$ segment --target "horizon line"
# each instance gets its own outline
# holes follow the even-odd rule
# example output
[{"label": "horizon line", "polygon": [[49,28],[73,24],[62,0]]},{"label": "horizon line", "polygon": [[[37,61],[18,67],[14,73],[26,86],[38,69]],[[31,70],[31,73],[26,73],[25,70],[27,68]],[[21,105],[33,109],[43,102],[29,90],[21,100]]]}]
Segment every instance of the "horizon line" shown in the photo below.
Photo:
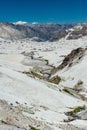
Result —
[{"label": "horizon line", "polygon": [[6,23],[11,23],[24,22],[26,25],[26,23],[33,24],[86,24],[87,22],[87,21],[81,22],[83,21],[75,22],[53,22],[55,21],[46,22],[42,21],[44,22],[32,21],[28,22],[30,21],[24,21],[20,20],[16,21],[11,21],[5,20],[7,21],[3,20],[0,20],[0,24],[1,22]]}]

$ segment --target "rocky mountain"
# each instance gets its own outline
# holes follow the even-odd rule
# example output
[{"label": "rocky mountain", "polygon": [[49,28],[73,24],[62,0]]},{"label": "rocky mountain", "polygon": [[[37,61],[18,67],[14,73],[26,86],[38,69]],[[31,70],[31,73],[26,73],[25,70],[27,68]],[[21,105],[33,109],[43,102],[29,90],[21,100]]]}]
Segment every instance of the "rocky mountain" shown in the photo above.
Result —
[{"label": "rocky mountain", "polygon": [[0,25],[0,36],[1,38],[16,39],[32,38],[34,38],[34,40],[41,41],[52,41],[59,40],[59,39],[64,37],[68,34],[66,30],[71,28],[74,26],[70,24],[69,25],[65,24],[64,25],[58,24],[29,24],[25,22],[10,23],[6,22],[1,22]]},{"label": "rocky mountain", "polygon": [[77,39],[83,37],[83,36],[87,36],[87,24],[77,24],[77,25],[73,27],[73,28],[69,30],[69,37],[68,35],[67,39]]},{"label": "rocky mountain", "polygon": [[41,41],[56,41],[62,38],[67,37],[68,40],[73,39],[77,39],[83,36],[86,36],[87,34],[87,24],[76,24],[78,25],[74,24],[43,24],[33,23],[31,24],[26,22],[18,21],[20,22],[12,23],[4,22],[0,22],[0,36],[1,38],[14,39],[18,39],[31,38],[36,41],[40,42]]},{"label": "rocky mountain", "polygon": [[4,22],[1,22],[0,25],[0,36],[1,38],[10,39],[19,39],[24,38],[24,34],[20,31],[17,29],[16,28],[13,24]]}]

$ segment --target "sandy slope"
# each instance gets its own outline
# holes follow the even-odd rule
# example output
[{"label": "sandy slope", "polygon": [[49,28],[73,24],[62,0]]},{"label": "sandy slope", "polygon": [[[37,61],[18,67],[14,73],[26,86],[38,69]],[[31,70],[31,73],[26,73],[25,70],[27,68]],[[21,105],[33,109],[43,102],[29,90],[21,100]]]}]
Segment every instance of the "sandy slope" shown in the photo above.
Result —
[{"label": "sandy slope", "polygon": [[[21,123],[17,122],[16,124],[20,124],[21,128],[22,129],[27,130],[30,128],[26,128],[29,123],[34,126],[40,125],[40,129],[43,130],[60,130],[58,129],[66,130],[64,129],[70,130],[71,128],[66,125],[68,124],[63,122],[63,120],[68,118],[66,117],[65,112],[76,106],[81,106],[87,103],[70,95],[64,92],[60,92],[61,85],[64,85],[68,87],[73,87],[74,84],[80,79],[84,81],[85,87],[87,84],[86,79],[87,75],[86,70],[87,62],[86,64],[87,56],[87,55],[85,55],[82,61],[71,68],[67,70],[64,70],[59,73],[56,73],[65,79],[65,82],[60,82],[62,83],[58,86],[53,84],[48,83],[44,81],[32,78],[21,72],[28,71],[32,68],[33,64],[27,57],[27,62],[31,64],[27,65],[22,63],[26,60],[26,56],[22,54],[23,52],[30,53],[32,50],[34,53],[34,58],[43,57],[41,58],[48,59],[50,64],[56,66],[57,66],[61,63],[64,58],[64,56],[68,54],[74,49],[80,47],[86,46],[86,38],[82,39],[69,41],[63,39],[58,42],[50,43],[48,42],[44,43],[40,43],[29,41],[17,41],[11,42],[10,44],[8,43],[5,44],[3,40],[0,46],[0,95],[0,99],[8,102],[7,107],[11,103],[13,105],[12,109],[14,109],[16,104],[17,108],[16,107],[16,112],[20,113],[21,118],[19,117]],[[1,118],[5,120],[8,116],[8,112],[10,115],[10,111],[6,109],[6,107],[4,107],[4,111],[3,113],[6,112],[6,117],[5,119],[3,114]],[[76,130],[76,125],[77,126],[79,127],[78,124],[78,120],[77,123],[73,122],[69,124],[72,125],[72,130]],[[15,122],[13,116],[12,116],[13,126],[11,126],[11,127],[15,126]],[[85,126],[86,122],[83,121],[82,128],[83,128],[87,127]],[[2,112],[3,105],[2,104],[0,110],[2,114]],[[31,119],[34,120],[35,124],[30,122]],[[42,62],[37,61],[38,65],[39,63],[43,65]],[[29,118],[29,122],[25,119],[25,118]],[[6,129],[5,124],[3,129],[4,130]],[[74,76],[74,80],[70,80],[73,78]],[[24,127],[22,127],[22,124],[24,124]],[[26,123],[23,122],[24,119]],[[14,115],[13,111],[12,115]],[[81,129],[79,128],[77,129],[77,130]],[[0,127],[2,128],[1,124]],[[22,108],[22,113],[21,111]]]}]

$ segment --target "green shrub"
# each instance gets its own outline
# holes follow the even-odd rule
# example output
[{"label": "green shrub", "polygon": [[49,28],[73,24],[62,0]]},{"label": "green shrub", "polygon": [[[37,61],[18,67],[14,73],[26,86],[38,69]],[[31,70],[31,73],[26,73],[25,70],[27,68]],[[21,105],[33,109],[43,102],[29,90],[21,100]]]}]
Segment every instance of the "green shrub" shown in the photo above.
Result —
[{"label": "green shrub", "polygon": [[30,126],[31,130],[40,130],[32,126]]},{"label": "green shrub", "polygon": [[73,108],[75,109],[69,112],[66,113],[70,116],[75,116],[76,114],[77,113],[81,111],[86,109],[85,105],[83,106],[79,106],[75,108]]}]

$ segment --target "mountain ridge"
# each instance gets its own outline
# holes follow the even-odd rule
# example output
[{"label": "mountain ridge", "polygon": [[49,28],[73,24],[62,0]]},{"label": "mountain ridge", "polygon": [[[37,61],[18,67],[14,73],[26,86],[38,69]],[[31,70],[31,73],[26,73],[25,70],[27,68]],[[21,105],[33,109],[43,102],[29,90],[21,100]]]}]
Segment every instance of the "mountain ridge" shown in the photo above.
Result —
[{"label": "mountain ridge", "polygon": [[50,42],[61,40],[59,39],[67,37],[68,40],[81,38],[82,36],[86,36],[87,34],[87,25],[86,23],[80,24],[81,23],[75,24],[63,24],[51,23],[47,24],[49,23],[44,24],[34,23],[29,23],[20,21],[15,23],[4,22],[0,22],[0,38],[15,39],[23,39],[27,38],[32,39],[39,42],[42,41],[42,42],[47,41],[52,41]]},{"label": "mountain ridge", "polygon": [[[71,28],[74,26],[70,24],[71,25],[53,24],[28,24],[27,22],[27,26],[25,22],[24,23],[20,25],[20,24],[11,23],[7,22],[0,22],[0,30],[1,28],[0,37],[3,38],[8,38],[8,40],[11,36],[12,39],[17,39],[32,38],[37,37],[38,39],[38,41],[52,41],[59,40],[61,38],[66,36],[67,34],[66,30]],[[5,27],[5,32],[2,31],[4,31],[3,27],[4,29]],[[9,32],[8,29],[8,28],[10,28]],[[10,32],[11,29],[11,34]]]}]

